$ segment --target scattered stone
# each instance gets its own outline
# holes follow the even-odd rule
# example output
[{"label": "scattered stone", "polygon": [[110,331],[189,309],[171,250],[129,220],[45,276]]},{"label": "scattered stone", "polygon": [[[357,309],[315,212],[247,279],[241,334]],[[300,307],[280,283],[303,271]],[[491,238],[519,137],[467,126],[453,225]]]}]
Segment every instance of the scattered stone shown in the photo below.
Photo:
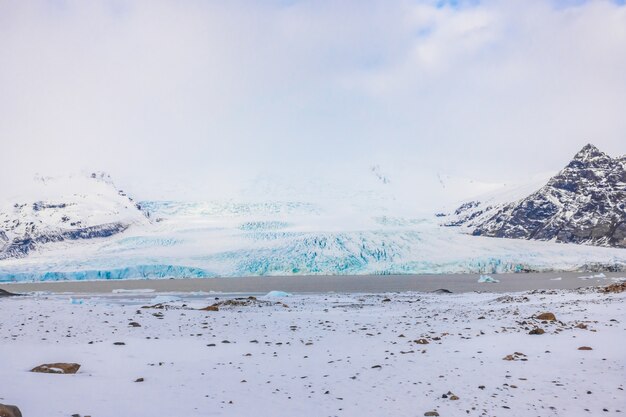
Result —
[{"label": "scattered stone", "polygon": [[82,365],[75,363],[52,363],[50,364],[46,364],[40,365],[32,369],[31,372],[41,373],[64,374],[75,374],[79,369]]},{"label": "scattered stone", "polygon": [[424,415],[426,417],[439,417],[439,415],[437,411],[427,411],[429,412],[425,412]]},{"label": "scattered stone", "polygon": [[414,343],[419,344],[429,344],[429,341],[426,339],[422,338],[420,339],[414,340]]},{"label": "scattered stone", "polygon": [[586,324],[582,323],[578,323],[575,327],[581,329],[585,329],[585,330],[589,327]]},{"label": "scattered stone", "polygon": [[11,405],[6,405],[0,404],[0,417],[22,417],[22,414],[18,407]]},{"label": "scattered stone", "polygon": [[253,296],[241,298],[230,299],[219,301],[211,305],[198,310],[203,311],[219,311],[220,308],[225,307],[236,307],[257,306],[261,307],[265,306],[278,305],[282,305],[282,303],[263,300],[259,300]]},{"label": "scattered stone", "polygon": [[538,328],[535,328],[528,333],[531,335],[540,335],[545,333],[545,332],[542,328],[536,327]]},{"label": "scattered stone", "polygon": [[626,282],[619,282],[621,283],[617,283],[609,285],[600,289],[601,292],[606,293],[620,293],[626,291]]},{"label": "scattered stone", "polygon": [[[520,352],[515,352],[512,354],[508,355],[503,358],[503,360],[512,361],[520,360],[521,361],[527,361],[526,355]],[[483,388],[480,389],[484,389],[484,386],[480,386]]]},{"label": "scattered stone", "polygon": [[582,346],[578,348],[578,350],[582,350],[587,351],[592,350],[592,348],[588,346]]},{"label": "scattered stone", "polygon": [[134,327],[141,327],[141,325],[137,322],[133,322],[135,321],[131,322],[130,321],[129,326]]},{"label": "scattered stone", "polygon": [[455,394],[450,391],[446,392],[448,393],[442,395],[442,398],[451,400],[456,401],[454,400],[459,400],[459,397],[455,395]]},{"label": "scattered stone", "polygon": [[144,382],[144,378],[142,377],[138,378],[133,382],[139,383],[140,382]]},{"label": "scattered stone", "polygon": [[536,319],[540,320],[551,321],[556,321],[556,318],[554,314],[550,312],[545,312],[536,316]]},{"label": "scattered stone", "polygon": [[114,342],[113,345],[120,346],[126,345],[125,344],[125,342]]}]

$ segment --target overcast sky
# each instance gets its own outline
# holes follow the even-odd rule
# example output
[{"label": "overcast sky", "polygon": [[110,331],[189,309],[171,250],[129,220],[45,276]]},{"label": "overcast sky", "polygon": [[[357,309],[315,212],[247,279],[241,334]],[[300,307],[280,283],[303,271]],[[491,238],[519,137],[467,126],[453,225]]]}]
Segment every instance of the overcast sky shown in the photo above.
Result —
[{"label": "overcast sky", "polygon": [[103,170],[146,197],[167,189],[166,183],[183,192],[190,184],[204,184],[208,197],[261,174],[289,179],[304,173],[324,172],[328,178],[358,176],[374,163],[389,171],[403,166],[403,174],[417,178],[435,172],[492,181],[524,178],[538,172],[558,170],[588,141],[612,155],[626,153],[626,7],[623,1],[515,1],[363,1],[67,1],[49,1],[0,1],[0,192],[10,190],[35,173],[54,175],[84,170]]}]

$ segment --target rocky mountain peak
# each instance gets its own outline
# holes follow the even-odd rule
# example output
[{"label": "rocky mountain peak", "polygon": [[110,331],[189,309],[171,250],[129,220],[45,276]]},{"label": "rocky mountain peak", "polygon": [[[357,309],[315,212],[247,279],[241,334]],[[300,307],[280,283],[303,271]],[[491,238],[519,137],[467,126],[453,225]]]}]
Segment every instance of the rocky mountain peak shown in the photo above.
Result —
[{"label": "rocky mountain peak", "polygon": [[582,169],[583,168],[597,168],[606,167],[612,163],[613,159],[608,155],[600,150],[592,144],[587,144],[576,154],[566,168]]},{"label": "rocky mountain peak", "polygon": [[579,151],[565,168],[549,180],[547,184],[527,197],[511,203],[487,207],[479,202],[474,202],[471,207],[464,209],[465,205],[456,212],[457,219],[448,222],[449,225],[469,227],[472,234],[494,237],[515,238],[543,240],[555,240],[559,242],[592,244],[606,246],[626,247],[626,165],[623,157],[612,158],[589,143]]}]

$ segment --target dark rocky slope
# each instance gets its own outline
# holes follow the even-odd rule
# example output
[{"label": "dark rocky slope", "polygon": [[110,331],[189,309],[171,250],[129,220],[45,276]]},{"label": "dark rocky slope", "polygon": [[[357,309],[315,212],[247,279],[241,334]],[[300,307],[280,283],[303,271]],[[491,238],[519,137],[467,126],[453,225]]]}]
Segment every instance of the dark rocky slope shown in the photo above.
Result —
[{"label": "dark rocky slope", "polygon": [[466,203],[460,207],[446,225],[467,227],[473,235],[507,238],[549,240],[560,242],[599,245],[626,248],[626,156],[612,158],[589,143],[579,151],[565,168],[549,180],[547,184],[527,197],[511,203],[488,206],[478,201]]}]

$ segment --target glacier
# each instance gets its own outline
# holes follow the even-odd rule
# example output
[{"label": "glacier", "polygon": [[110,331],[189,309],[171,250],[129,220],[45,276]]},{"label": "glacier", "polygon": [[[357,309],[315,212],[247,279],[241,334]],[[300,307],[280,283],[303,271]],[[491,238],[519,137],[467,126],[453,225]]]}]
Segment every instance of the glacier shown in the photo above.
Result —
[{"label": "glacier", "polygon": [[[133,225],[122,234],[88,241],[69,241],[51,242],[44,250],[36,251],[25,258],[0,260],[0,282],[37,281],[190,278],[284,275],[348,275],[435,274],[466,273],[489,274],[514,272],[569,270],[597,270],[606,267],[626,269],[626,250],[546,242],[468,236],[452,228],[440,228],[436,218],[387,218],[382,222],[380,216],[373,216],[368,227],[354,230],[333,226],[323,218],[314,218],[315,224],[304,225],[299,213],[274,219],[274,213],[252,213],[248,211],[235,215],[228,208],[226,213],[208,215],[187,206],[176,210],[176,214],[150,226]],[[167,210],[173,210],[173,203],[167,203]],[[305,216],[306,222],[311,222],[311,217]]]},{"label": "glacier", "polygon": [[[73,178],[69,186],[61,181],[45,180],[33,200],[23,199],[0,208],[0,221],[7,232],[0,233],[0,246],[9,247],[10,243],[35,232],[40,234],[36,243],[20,256],[6,256],[0,260],[0,282],[196,278],[284,275],[350,275],[439,274],[465,273],[490,274],[514,272],[626,270],[626,249],[538,241],[499,239],[469,235],[460,228],[441,227],[441,217],[433,213],[415,213],[413,204],[404,210],[391,195],[378,198],[374,192],[338,194],[325,201],[290,200],[272,201],[134,201],[116,188],[105,175],[94,178]],[[391,183],[378,181],[386,188]],[[85,235],[82,230],[95,231]]]}]

